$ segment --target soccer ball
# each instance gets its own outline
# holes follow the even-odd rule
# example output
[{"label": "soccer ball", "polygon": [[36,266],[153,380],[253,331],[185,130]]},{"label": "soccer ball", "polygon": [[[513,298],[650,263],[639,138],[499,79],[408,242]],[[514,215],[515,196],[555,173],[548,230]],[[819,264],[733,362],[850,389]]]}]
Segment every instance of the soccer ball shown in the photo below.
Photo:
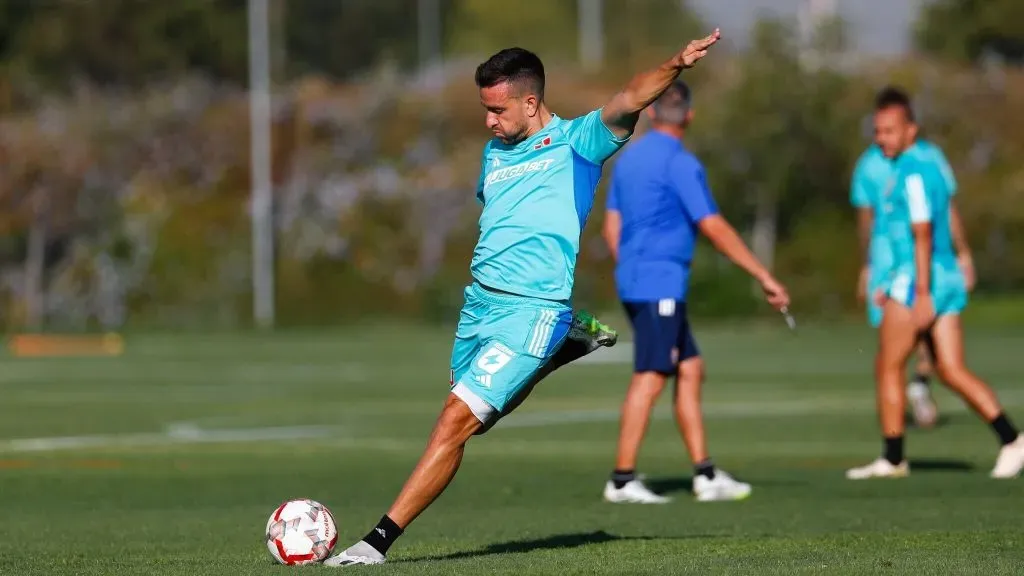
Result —
[{"label": "soccer ball", "polygon": [[266,543],[272,557],[278,562],[285,565],[304,565],[322,562],[330,555],[337,541],[337,530],[333,516],[327,508],[318,502],[307,499],[297,499],[284,502],[271,514],[266,527]]}]

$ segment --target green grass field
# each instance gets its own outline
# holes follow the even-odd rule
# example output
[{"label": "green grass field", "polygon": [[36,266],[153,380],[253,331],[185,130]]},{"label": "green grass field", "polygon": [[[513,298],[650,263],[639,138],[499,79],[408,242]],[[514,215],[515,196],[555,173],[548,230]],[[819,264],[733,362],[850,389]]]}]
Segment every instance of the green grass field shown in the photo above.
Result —
[{"label": "green grass field", "polygon": [[[710,368],[705,397],[711,452],[721,466],[754,485],[754,495],[744,502],[697,504],[687,494],[691,468],[663,398],[640,459],[650,484],[678,497],[670,506],[646,507],[604,504],[598,497],[614,459],[616,413],[629,374],[628,345],[614,349],[600,361],[566,368],[552,377],[503,425],[470,443],[463,468],[451,487],[393,548],[388,565],[355,570],[382,574],[943,574],[1019,574],[1024,572],[1024,481],[993,481],[986,476],[998,449],[991,432],[944,390],[938,392],[946,422],[938,430],[909,432],[908,449],[914,471],[909,480],[850,483],[842,470],[879,454],[870,371],[874,337],[862,328],[806,328],[796,334],[760,327],[697,331]],[[344,546],[361,537],[383,513],[414,464],[447,390],[448,331],[391,326],[365,331],[255,335],[131,336],[121,358],[0,360],[0,574],[92,575],[139,574],[195,575],[321,573],[327,569],[274,566],[262,540],[265,521],[278,503],[292,497],[313,497],[333,509]],[[1024,333],[973,333],[968,355],[1024,425]]]}]

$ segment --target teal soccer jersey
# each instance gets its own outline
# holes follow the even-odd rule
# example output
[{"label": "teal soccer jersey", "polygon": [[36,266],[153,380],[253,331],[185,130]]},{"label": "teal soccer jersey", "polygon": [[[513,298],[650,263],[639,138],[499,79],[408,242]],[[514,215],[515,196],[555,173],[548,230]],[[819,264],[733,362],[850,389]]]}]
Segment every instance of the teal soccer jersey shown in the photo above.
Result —
[{"label": "teal soccer jersey", "polygon": [[952,239],[950,221],[950,201],[954,193],[939,164],[911,155],[903,155],[895,163],[896,175],[892,190],[883,197],[882,218],[892,257],[892,263],[885,280],[888,296],[907,306],[912,306],[916,283],[915,240],[912,229],[915,224],[931,223],[932,240],[930,292],[938,315],[959,313],[967,303],[964,280],[957,263]]},{"label": "teal soccer jersey", "polygon": [[[895,185],[896,171],[895,162],[885,157],[878,145],[872,145],[859,158],[852,177],[850,200],[852,205],[857,208],[871,208],[874,214],[873,226],[869,248],[869,264],[870,268],[869,293],[881,288],[892,265],[893,259],[881,210],[884,195]],[[951,195],[956,193],[957,183],[951,167],[940,148],[929,141],[919,140],[902,156],[916,158],[920,161],[934,163],[938,168]],[[880,310],[869,297],[868,312],[871,325],[879,326],[882,315]]]},{"label": "teal soccer jersey", "polygon": [[601,120],[601,111],[597,110],[579,118],[564,120],[556,116],[540,131],[521,143],[508,145],[494,139],[485,146],[477,195],[484,205],[479,221],[480,237],[473,256],[471,271],[474,278],[483,285],[517,295],[560,301],[570,299],[581,232],[591,209],[604,162],[623,146],[626,140],[617,138]]},{"label": "teal soccer jersey", "polygon": [[580,238],[591,208],[603,163],[626,143],[604,125],[599,110],[567,121],[556,116],[540,131],[521,143],[509,146],[494,139],[485,146],[477,195],[483,206],[480,218],[480,236],[470,268],[475,282],[465,290],[465,303],[461,311],[450,364],[452,393],[465,402],[481,422],[488,425],[516,406],[529,393],[532,378],[563,344],[573,318],[569,305]]}]

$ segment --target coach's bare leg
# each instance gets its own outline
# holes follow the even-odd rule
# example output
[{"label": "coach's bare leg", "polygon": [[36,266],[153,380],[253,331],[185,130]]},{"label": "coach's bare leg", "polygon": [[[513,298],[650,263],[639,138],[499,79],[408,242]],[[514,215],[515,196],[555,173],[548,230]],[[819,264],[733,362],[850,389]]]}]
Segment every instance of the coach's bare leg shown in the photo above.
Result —
[{"label": "coach's bare leg", "polygon": [[388,516],[403,530],[425,510],[444,490],[455,476],[462,459],[466,442],[482,424],[464,402],[453,394],[449,394],[444,407],[431,434],[426,448],[418,463],[388,512]]},{"label": "coach's bare leg", "polygon": [[666,376],[656,372],[642,372],[633,374],[621,412],[620,429],[616,462],[616,470],[625,471],[635,470],[639,449],[648,426],[652,409],[663,389],[667,380]]},{"label": "coach's bare leg", "polygon": [[699,356],[682,361],[679,366],[674,401],[674,410],[676,421],[692,461],[696,465],[708,460],[701,405],[701,394],[704,377],[704,362]]},{"label": "coach's bare leg", "polygon": [[1002,412],[1002,408],[993,390],[967,367],[965,362],[962,329],[959,315],[947,315],[939,318],[933,329],[937,368],[942,379],[949,387],[963,398],[981,417],[990,422]]}]

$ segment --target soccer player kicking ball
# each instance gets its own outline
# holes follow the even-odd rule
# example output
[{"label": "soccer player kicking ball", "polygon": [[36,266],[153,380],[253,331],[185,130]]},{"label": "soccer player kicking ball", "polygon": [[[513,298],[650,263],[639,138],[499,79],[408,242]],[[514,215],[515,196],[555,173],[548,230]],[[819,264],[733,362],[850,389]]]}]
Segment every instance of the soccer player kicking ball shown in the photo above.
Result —
[{"label": "soccer player kicking ball", "polygon": [[[894,177],[895,163],[885,155],[877,144],[873,144],[859,158],[852,176],[850,202],[857,210],[859,235],[864,261],[858,284],[858,298],[866,304],[870,325],[877,329],[882,321],[882,309],[870,296],[882,286],[892,265],[892,256],[881,211],[885,191]],[[929,334],[923,333],[916,350],[917,359],[914,378],[907,387],[907,397],[915,423],[918,427],[929,428],[937,423],[939,414],[930,389],[930,382],[934,369],[934,347]],[[953,171],[941,149],[932,142],[918,138],[904,154],[914,156],[923,162],[936,163],[951,196],[956,194],[957,184]],[[959,264],[964,273],[967,290],[972,290],[975,280],[973,261],[956,205],[950,200],[950,219],[952,238]],[[903,106],[910,110],[910,99],[903,91],[893,87],[886,87],[877,94],[875,101],[876,111],[893,106]]]},{"label": "soccer player kicking ball", "polygon": [[[579,333],[597,342],[606,332],[591,318],[573,319],[570,302],[580,235],[592,206],[603,163],[629,139],[641,112],[664,92],[685,68],[692,67],[720,37],[718,31],[692,42],[661,66],[636,76],[602,108],[571,120],[560,119],[544,103],[544,69],[539,57],[519,47],[500,51],[477,68],[475,78],[486,114],[486,124],[496,137],[484,146],[477,196],[483,205],[479,222],[481,231],[471,264],[473,284],[466,289],[451,360],[452,388],[419,462],[389,510],[364,539],[324,563],[329,566],[383,563],[390,547],[414,519],[436,499],[454,477],[470,437],[489,428],[495,420],[514,408],[555,361],[575,323]],[[592,344],[568,342],[585,353]]]},{"label": "soccer player kicking ball", "polygon": [[604,489],[603,498],[612,503],[664,504],[670,499],[649,490],[635,472],[638,453],[653,408],[669,376],[675,376],[674,413],[694,466],[693,494],[698,501],[742,500],[751,494],[751,485],[737,481],[713,464],[707,451],[700,400],[705,368],[687,317],[686,296],[691,264],[699,234],[706,235],[716,248],[759,281],[769,302],[780,309],[790,304],[786,291],[748,249],[736,231],[719,212],[700,161],[683,146],[682,138],[693,117],[690,88],[679,80],[648,109],[653,129],[624,150],[613,171],[603,233],[617,264],[615,274],[619,294],[634,329],[634,371],[622,409],[616,466]]},{"label": "soccer player kicking ball", "polygon": [[964,361],[963,338],[959,313],[966,305],[967,297],[964,276],[956,260],[951,238],[950,209],[951,189],[939,166],[907,152],[914,144],[918,131],[909,106],[905,101],[883,102],[874,117],[876,141],[885,155],[896,161],[894,185],[885,193],[878,216],[882,218],[893,259],[884,289],[874,295],[883,309],[876,369],[878,403],[884,443],[884,456],[865,466],[848,470],[846,478],[855,479],[906,477],[910,470],[904,455],[904,368],[921,332],[930,331],[934,343],[936,367],[943,381],[961,396],[993,429],[1001,445],[996,463],[990,474],[995,479],[1016,477],[1024,466],[1024,439],[1005,414],[993,391],[966,367]]}]

